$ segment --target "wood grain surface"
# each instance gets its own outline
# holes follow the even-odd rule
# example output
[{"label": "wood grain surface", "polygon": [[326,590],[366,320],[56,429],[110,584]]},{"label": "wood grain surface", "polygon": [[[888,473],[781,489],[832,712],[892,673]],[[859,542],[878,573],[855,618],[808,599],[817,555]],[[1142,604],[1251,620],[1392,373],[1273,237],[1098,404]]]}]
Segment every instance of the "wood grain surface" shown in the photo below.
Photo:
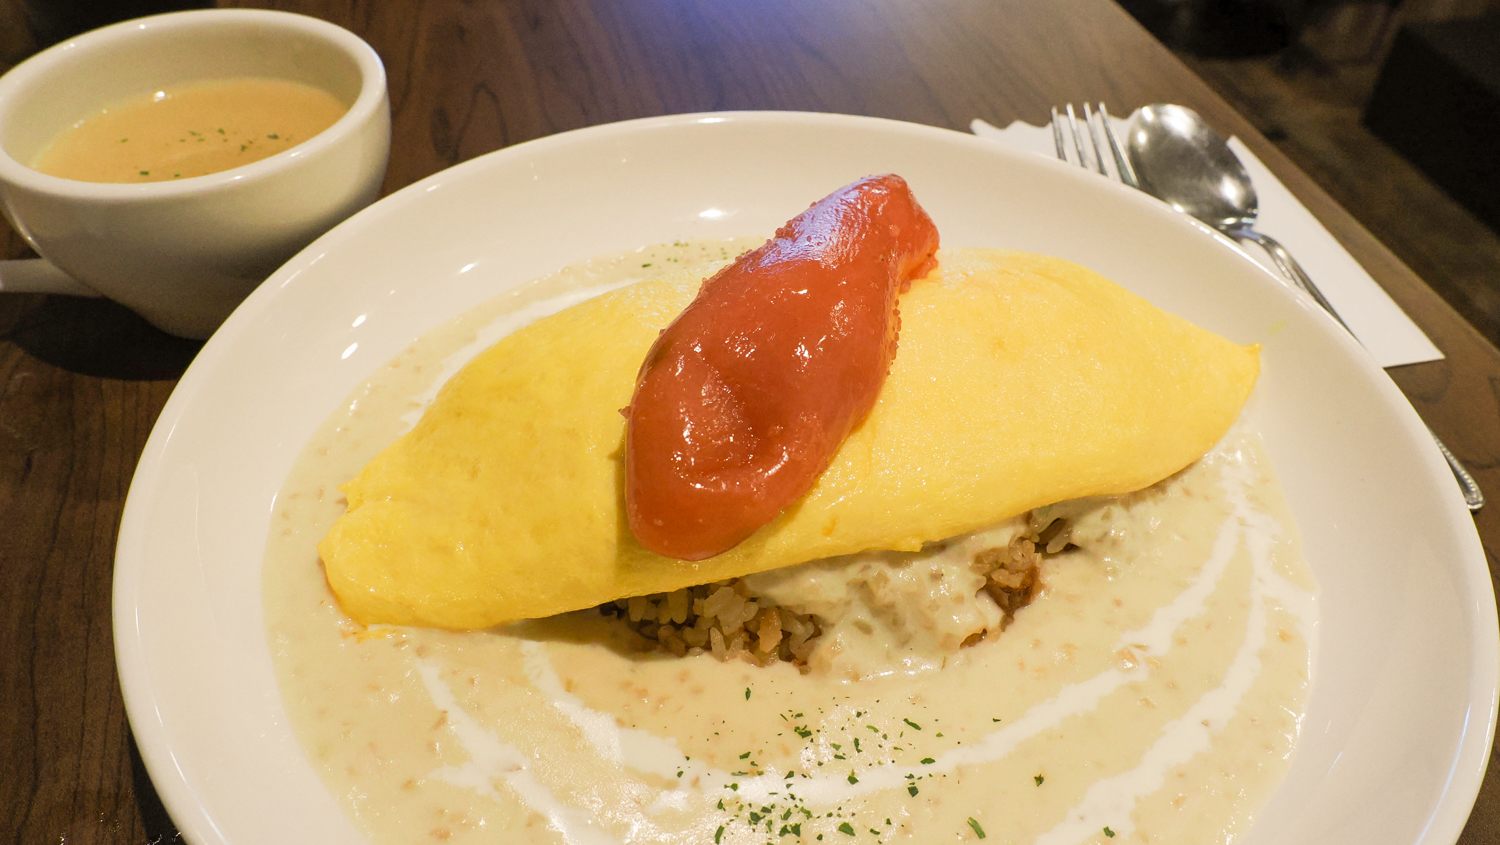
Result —
[{"label": "wood grain surface", "polygon": [[[1054,103],[1104,99],[1118,114],[1156,100],[1186,103],[1248,142],[1446,352],[1446,361],[1398,369],[1391,374],[1437,433],[1469,464],[1489,494],[1500,498],[1500,354],[1341,208],[1135,22],[1107,0],[739,0],[725,4],[681,0],[427,0],[423,2],[303,0],[263,4],[322,17],[353,30],[372,44],[388,67],[394,122],[387,192],[490,150],[573,128],[663,113],[733,109],[793,109],[875,115],[965,130],[975,116],[1002,125],[1018,118],[1041,123]],[[152,423],[199,344],[162,335],[122,308],[100,300],[9,294],[0,298],[0,648],[0,841],[24,843],[163,843],[179,838],[144,773],[130,735],[115,673],[110,606],[112,550],[127,488]],[[1500,843],[1500,780],[1492,767],[1462,843]],[[1478,524],[1493,575],[1500,546],[1499,501],[1479,515]],[[21,240],[6,229],[0,246],[9,258],[27,254]]]}]

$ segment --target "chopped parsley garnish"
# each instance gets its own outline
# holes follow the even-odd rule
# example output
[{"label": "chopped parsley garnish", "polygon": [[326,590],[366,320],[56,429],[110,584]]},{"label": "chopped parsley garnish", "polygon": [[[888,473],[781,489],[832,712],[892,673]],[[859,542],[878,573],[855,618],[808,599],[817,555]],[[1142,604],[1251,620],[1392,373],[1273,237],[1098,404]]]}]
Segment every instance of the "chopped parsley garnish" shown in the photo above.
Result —
[{"label": "chopped parsley garnish", "polygon": [[848,783],[852,785],[859,783],[857,776],[851,772],[847,777]]},{"label": "chopped parsley garnish", "polygon": [[150,171],[148,170],[140,170],[138,175],[144,176],[148,176],[150,175]]},{"label": "chopped parsley garnish", "polygon": [[1110,838],[1114,838],[1116,834],[1109,826],[1104,826],[1102,830],[1106,837]]},{"label": "chopped parsley garnish", "polygon": [[915,797],[919,792],[918,787],[914,784],[909,784],[907,788],[909,795]]},{"label": "chopped parsley garnish", "polygon": [[903,718],[903,722],[904,722],[911,727],[916,730],[922,730],[922,726],[908,718]]},{"label": "chopped parsley garnish", "polygon": [[920,760],[920,764],[927,765],[931,765],[935,762],[934,758],[929,757],[925,757]]},{"label": "chopped parsley garnish", "polygon": [[739,755],[739,759],[743,760],[748,759],[751,755],[751,751],[747,751]]},{"label": "chopped parsley garnish", "polygon": [[844,822],[839,825],[837,829],[842,833],[851,837],[855,835],[855,831],[851,824],[847,822]]},{"label": "chopped parsley garnish", "polygon": [[1044,783],[1045,779],[1043,775],[1038,774],[1033,777],[1035,785],[1039,787]]},{"label": "chopped parsley garnish", "polygon": [[967,820],[968,825],[974,832],[977,837],[982,840],[986,838],[986,834],[979,822],[974,817],[969,817]]},{"label": "chopped parsley garnish", "polygon": [[715,832],[714,841],[716,844],[721,842],[725,829],[724,825],[720,825]]},{"label": "chopped parsley garnish", "polygon": [[746,687],[744,691],[744,696],[745,700],[750,700],[752,693],[751,687]]}]

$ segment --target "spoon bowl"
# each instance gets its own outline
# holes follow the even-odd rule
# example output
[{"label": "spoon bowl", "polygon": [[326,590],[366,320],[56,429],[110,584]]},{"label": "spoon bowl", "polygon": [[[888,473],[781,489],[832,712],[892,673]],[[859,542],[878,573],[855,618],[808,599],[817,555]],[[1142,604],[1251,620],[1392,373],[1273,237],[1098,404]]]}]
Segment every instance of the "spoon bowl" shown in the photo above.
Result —
[{"label": "spoon bowl", "polygon": [[1143,190],[1163,200],[1176,209],[1222,231],[1230,231],[1253,227],[1258,215],[1258,199],[1249,174],[1224,137],[1217,132],[1193,110],[1173,103],[1144,106],[1134,114],[1126,134],[1126,151]]}]

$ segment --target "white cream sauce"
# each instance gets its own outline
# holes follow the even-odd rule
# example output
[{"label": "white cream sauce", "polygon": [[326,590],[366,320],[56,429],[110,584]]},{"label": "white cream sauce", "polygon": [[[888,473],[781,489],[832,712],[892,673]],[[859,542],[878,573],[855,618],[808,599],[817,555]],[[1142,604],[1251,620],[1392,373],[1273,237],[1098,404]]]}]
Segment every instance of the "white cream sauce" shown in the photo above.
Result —
[{"label": "white cream sauce", "polygon": [[[1241,835],[1285,770],[1300,727],[1317,616],[1312,583],[1279,492],[1253,435],[1237,431],[1197,465],[1155,487],[1123,498],[1061,505],[1079,548],[1043,563],[1044,592],[1000,635],[933,661],[931,648],[970,626],[993,624],[983,610],[961,609],[931,637],[879,655],[893,672],[843,671],[836,660],[810,671],[639,653],[611,621],[583,613],[496,631],[462,633],[398,628],[360,629],[342,616],[323,580],[313,547],[343,507],[335,487],[410,424],[441,382],[472,354],[518,324],[648,273],[706,273],[745,246],[739,243],[664,246],[572,269],[505,296],[417,343],[368,381],[310,443],[278,499],[264,573],[269,634],[290,719],[313,763],[372,840],[383,842],[721,843],[955,841],[986,839],[1007,843],[1227,842]],[[910,596],[923,580],[894,577],[893,596]],[[809,594],[802,574],[781,583]],[[879,556],[861,556],[860,566],[880,566]],[[822,600],[846,601],[831,587]]]}]

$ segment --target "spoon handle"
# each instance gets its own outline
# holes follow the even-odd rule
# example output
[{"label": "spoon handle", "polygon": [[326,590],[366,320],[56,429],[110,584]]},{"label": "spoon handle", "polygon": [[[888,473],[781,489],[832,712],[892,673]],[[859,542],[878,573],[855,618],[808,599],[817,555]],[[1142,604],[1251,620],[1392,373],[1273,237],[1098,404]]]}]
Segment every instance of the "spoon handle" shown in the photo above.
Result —
[{"label": "spoon handle", "polygon": [[1348,331],[1353,334],[1352,330],[1342,318],[1316,285],[1287,250],[1274,238],[1249,228],[1242,228],[1233,232],[1237,239],[1254,243],[1266,251],[1283,274],[1304,290],[1328,313]]},{"label": "spoon handle", "polygon": [[1472,513],[1482,509],[1486,501],[1484,493],[1480,489],[1476,481],[1467,469],[1445,444],[1429,427],[1428,431],[1448,465],[1452,473],[1459,484],[1467,507]]},{"label": "spoon handle", "polygon": [[[1234,230],[1233,235],[1239,240],[1255,243],[1266,251],[1284,274],[1305,291],[1347,331],[1353,336],[1352,330],[1288,251],[1275,239],[1249,228]],[[1429,427],[1428,431],[1462,491],[1466,505],[1471,512],[1480,510],[1485,504],[1485,497],[1473,476],[1454,454]]]}]

